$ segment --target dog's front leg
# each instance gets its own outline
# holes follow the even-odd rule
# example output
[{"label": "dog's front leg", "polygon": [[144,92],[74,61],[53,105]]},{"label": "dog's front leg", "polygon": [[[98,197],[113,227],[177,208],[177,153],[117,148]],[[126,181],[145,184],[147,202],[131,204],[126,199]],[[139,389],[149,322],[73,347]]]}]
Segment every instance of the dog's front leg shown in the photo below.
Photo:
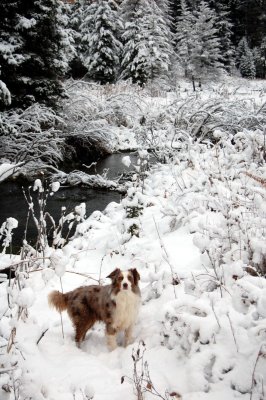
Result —
[{"label": "dog's front leg", "polygon": [[130,344],[132,343],[132,336],[133,326],[131,326],[125,330],[124,345],[126,347]]},{"label": "dog's front leg", "polygon": [[111,351],[115,349],[117,346],[116,335],[117,337],[117,330],[110,325],[107,325],[106,330],[106,336],[108,349]]}]

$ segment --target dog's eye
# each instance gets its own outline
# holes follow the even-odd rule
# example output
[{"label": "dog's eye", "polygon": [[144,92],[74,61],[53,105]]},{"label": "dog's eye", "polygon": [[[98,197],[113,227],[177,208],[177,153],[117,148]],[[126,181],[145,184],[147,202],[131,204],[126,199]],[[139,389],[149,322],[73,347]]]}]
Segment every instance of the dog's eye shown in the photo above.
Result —
[{"label": "dog's eye", "polygon": [[133,281],[133,277],[130,275],[129,274],[128,279],[131,283]]},{"label": "dog's eye", "polygon": [[123,277],[120,276],[118,279],[120,282],[123,280]]}]

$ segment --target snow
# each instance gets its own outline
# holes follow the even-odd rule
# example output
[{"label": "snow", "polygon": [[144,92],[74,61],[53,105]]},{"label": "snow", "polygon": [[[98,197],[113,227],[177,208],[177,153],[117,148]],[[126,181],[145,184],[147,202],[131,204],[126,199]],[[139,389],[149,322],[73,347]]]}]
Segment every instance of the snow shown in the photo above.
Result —
[{"label": "snow", "polygon": [[[240,129],[232,145],[230,133],[225,131],[215,132],[221,146],[206,145],[185,135],[171,144],[178,146],[178,152],[172,154],[171,162],[152,165],[140,183],[138,170],[135,181],[127,183],[127,193],[120,203],[111,202],[103,212],[95,211],[87,219],[84,203],[76,207],[74,212],[65,216],[66,221],[72,222],[75,218],[78,223],[74,236],[59,249],[50,247],[43,250],[44,255],[34,250],[17,269],[19,280],[0,284],[0,341],[3,368],[16,368],[11,373],[0,373],[0,398],[11,400],[16,399],[12,390],[10,395],[3,389],[7,384],[19,391],[21,398],[68,400],[92,398],[96,400],[135,400],[136,396],[132,382],[134,363],[132,356],[139,349],[148,368],[153,387],[166,399],[175,398],[167,393],[179,393],[183,400],[251,399],[262,399],[266,389],[266,282],[260,269],[265,263],[265,190],[263,183],[266,171],[261,154],[263,130]],[[80,349],[75,346],[73,328],[66,313],[59,314],[48,306],[47,296],[52,289],[66,292],[82,285],[108,283],[106,276],[118,266],[122,269],[137,268],[141,277],[140,284],[142,303],[133,335],[135,341],[125,349],[121,346],[111,352],[107,350],[103,325],[98,323],[90,331]],[[159,110],[173,107],[170,94],[165,98],[145,98],[151,121]],[[0,268],[16,264],[20,258],[3,254],[0,258]],[[163,131],[160,145],[167,157],[167,134]],[[203,93],[197,97],[198,107],[206,104],[207,94]],[[139,157],[144,161],[149,157],[146,149],[140,146]],[[194,121],[190,104],[182,112]],[[8,354],[5,349],[12,341],[12,331],[14,336],[14,343]],[[34,181],[36,190],[42,189],[41,181]],[[145,400],[155,398],[151,393],[145,392]],[[227,91],[233,96],[233,88],[228,82]],[[142,372],[141,362],[136,365],[140,376]],[[51,190],[59,190],[59,185],[55,183]],[[198,128],[195,121],[190,133]],[[253,87],[251,81],[244,90]],[[185,91],[181,88],[181,96],[185,96]],[[257,102],[264,101],[258,95]]]},{"label": "snow", "polygon": [[4,181],[6,179],[10,176],[14,174],[19,168],[19,167],[21,164],[1,163],[3,164],[0,164],[0,182]]},{"label": "snow", "polygon": [[4,104],[9,105],[11,104],[11,94],[6,85],[1,79],[0,81],[0,99]]},{"label": "snow", "polygon": [[123,164],[127,167],[129,167],[131,165],[131,161],[130,156],[124,156],[121,161],[122,161]]},{"label": "snow", "polygon": [[33,189],[33,191],[39,191],[40,193],[44,191],[42,183],[40,179],[36,179],[34,182]]},{"label": "snow", "polygon": [[51,191],[53,192],[57,192],[58,191],[60,187],[60,183],[58,182],[52,182],[51,187]]}]

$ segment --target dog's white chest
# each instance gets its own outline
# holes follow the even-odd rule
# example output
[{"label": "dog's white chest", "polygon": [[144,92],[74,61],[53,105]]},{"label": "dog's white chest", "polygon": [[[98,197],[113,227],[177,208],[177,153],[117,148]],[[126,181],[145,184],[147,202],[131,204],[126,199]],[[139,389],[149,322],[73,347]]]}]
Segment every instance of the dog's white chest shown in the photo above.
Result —
[{"label": "dog's white chest", "polygon": [[114,311],[113,318],[113,326],[119,330],[123,330],[127,329],[132,326],[135,322],[138,314],[140,303],[140,297],[131,291],[129,290],[125,290],[120,292],[113,298],[116,303],[116,307]]}]

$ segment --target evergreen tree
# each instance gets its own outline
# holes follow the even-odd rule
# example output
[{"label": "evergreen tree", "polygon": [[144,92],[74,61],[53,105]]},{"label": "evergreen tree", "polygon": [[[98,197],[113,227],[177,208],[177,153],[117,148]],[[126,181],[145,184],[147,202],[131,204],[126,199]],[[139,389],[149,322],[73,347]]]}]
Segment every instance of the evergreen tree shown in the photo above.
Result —
[{"label": "evergreen tree", "polygon": [[221,44],[218,35],[217,20],[217,16],[214,10],[211,9],[205,1],[201,1],[199,5],[194,11],[189,9],[185,0],[182,0],[181,9],[181,14],[177,26],[176,43],[177,41],[177,55],[185,71],[186,75],[196,76],[200,78],[207,74],[216,73],[222,69],[222,65]]},{"label": "evergreen tree", "polygon": [[181,14],[181,0],[169,0],[169,9],[168,13],[170,17],[171,21],[171,29],[174,34],[176,33],[176,29],[178,18]]},{"label": "evergreen tree", "polygon": [[[7,25],[9,41],[13,42],[12,46],[14,50],[12,56],[15,62],[10,69],[11,61],[1,60],[1,66],[2,78],[12,95],[12,105],[25,107],[37,101],[44,103],[50,106],[56,106],[58,99],[63,93],[63,89],[62,80],[68,68],[69,56],[71,53],[71,44],[66,28],[67,22],[63,4],[58,0],[30,0],[26,1],[18,0],[12,3],[13,7],[12,12],[8,13],[4,22]],[[16,54],[18,50],[23,56]]]},{"label": "evergreen tree", "polygon": [[[81,40],[79,44],[79,50],[80,58],[83,64],[84,67],[85,65],[85,60],[86,56],[84,55],[88,54],[94,23],[94,18],[97,11],[97,3],[89,0],[84,0],[84,2],[80,11],[80,15],[78,17],[78,22],[76,23],[79,23],[79,18],[81,22],[80,28],[80,32],[79,36]],[[77,25],[77,27],[77,32],[79,29]]]},{"label": "evergreen tree", "polygon": [[221,43],[218,34],[218,29],[217,25],[218,19],[215,11],[211,9],[205,1],[201,1],[198,8],[194,13],[196,18],[196,23],[194,28],[197,37],[197,41],[195,47],[193,56],[194,60],[194,64],[197,74],[201,76],[208,73],[218,72],[222,67]]},{"label": "evergreen tree", "polygon": [[262,42],[261,46],[260,47],[256,47],[252,50],[253,54],[254,64],[255,62],[256,73],[256,77],[258,78],[265,79],[266,77],[266,37]]},{"label": "evergreen tree", "polygon": [[18,68],[25,60],[22,49],[23,45],[23,40],[16,26],[18,22],[17,17],[20,11],[20,5],[18,1],[2,0],[0,3],[0,43],[1,41],[0,51],[0,109],[10,105],[11,101],[10,90],[12,90],[16,81],[16,76]]},{"label": "evergreen tree", "polygon": [[86,5],[86,0],[76,0],[69,8],[69,27],[72,32],[75,50],[74,58],[70,62],[70,73],[73,78],[80,78],[84,76],[88,71],[83,62],[84,47],[82,41],[83,36],[81,27],[83,22]]},{"label": "evergreen tree", "polygon": [[228,72],[232,71],[235,65],[234,60],[234,50],[232,42],[233,32],[233,24],[232,24],[228,2],[224,3],[223,1],[209,0],[208,3],[210,7],[216,11],[217,17],[217,24],[216,26],[218,30],[217,34],[220,40],[220,48],[223,60],[224,67]]},{"label": "evergreen tree", "polygon": [[241,58],[240,60],[239,69],[242,77],[253,79],[256,77],[256,69],[255,65],[252,51],[249,49]]},{"label": "evergreen tree", "polygon": [[238,42],[242,36],[246,36],[251,47],[260,46],[266,31],[266,20],[265,16],[266,4],[266,0],[230,0],[233,7],[235,7],[235,29],[236,41]]},{"label": "evergreen tree", "polygon": [[240,41],[236,50],[236,66],[238,67],[242,77],[245,77],[253,79],[256,75],[256,71],[253,54],[248,44],[247,38],[243,37]]},{"label": "evergreen tree", "polygon": [[166,77],[171,60],[171,56],[173,52],[171,44],[171,35],[169,25],[165,18],[164,10],[160,8],[154,0],[125,0],[122,5],[122,13],[125,26],[123,35],[124,45],[122,60],[122,78],[126,79],[131,78],[133,83],[137,83],[141,85],[151,81]]},{"label": "evergreen tree", "polygon": [[236,66],[239,67],[241,58],[246,53],[249,48],[248,44],[247,39],[248,38],[244,37],[239,41],[237,48],[236,49]]},{"label": "evergreen tree", "polygon": [[118,14],[118,6],[114,0],[99,0],[95,9],[95,15],[90,17],[88,21],[90,25],[89,31],[90,35],[88,44],[88,48],[85,54],[84,63],[88,69],[88,73],[91,78],[101,83],[114,82],[117,74],[117,70],[119,63],[122,46],[119,36],[119,34],[121,27],[120,20]]},{"label": "evergreen tree", "polygon": [[196,18],[192,11],[189,9],[185,0],[181,0],[180,16],[177,19],[176,34],[175,38],[176,42],[176,47],[177,57],[179,62],[183,68],[185,73],[185,77],[188,77],[192,75],[194,70],[194,58],[195,46],[197,38],[195,30]]}]

